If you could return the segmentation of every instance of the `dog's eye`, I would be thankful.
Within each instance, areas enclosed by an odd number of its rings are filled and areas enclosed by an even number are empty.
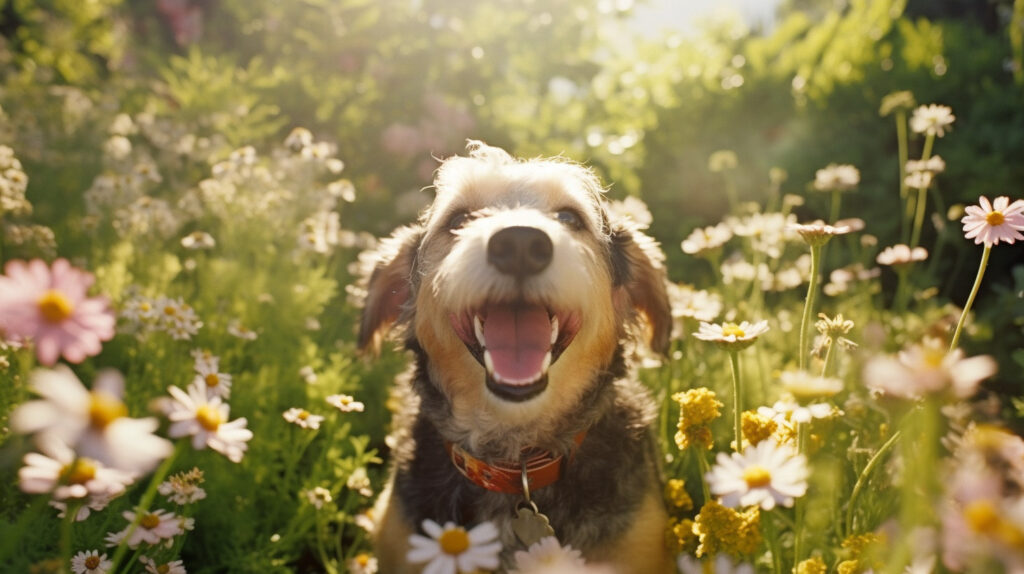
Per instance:
[[[450,230],[455,230],[460,228],[466,224],[469,219],[469,213],[464,211],[459,211],[452,215],[446,223],[446,228]]]
[[[576,211],[569,209],[563,209],[556,212],[555,217],[560,223],[573,230],[579,230],[583,228],[583,222],[581,216]]]

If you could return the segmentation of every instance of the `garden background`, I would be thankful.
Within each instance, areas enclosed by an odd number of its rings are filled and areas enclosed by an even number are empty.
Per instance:
[[[0,143],[11,151],[27,183],[22,200],[0,204],[0,261],[65,258],[96,277],[91,292],[106,296],[118,314],[117,335],[72,369],[87,386],[108,366],[124,374],[127,412],[146,417],[170,385],[184,389],[196,375],[195,348],[219,357],[220,374],[231,374],[231,417],[246,417],[253,437],[240,464],[208,450],[181,452],[169,471],[203,468],[207,498],[180,509],[195,525],[155,559],[182,559],[189,572],[345,572],[369,545],[361,522],[386,474],[389,387],[406,358],[393,350],[370,362],[356,353],[359,255],[427,205],[437,159],[464,152],[469,137],[502,147],[520,157],[561,155],[587,164],[662,245],[671,281],[717,298],[724,310],[704,320],[769,320],[772,330],[744,364],[748,406],[773,404],[778,373],[798,363],[794,346],[809,275],[799,236],[774,257],[744,243],[737,252],[780,273],[791,261],[801,272],[796,284],[761,288],[760,278],[722,277],[721,260],[685,253],[679,245],[697,228],[761,212],[792,212],[800,222],[829,218],[835,197],[813,189],[817,171],[832,163],[856,165],[860,182],[843,196],[841,217],[866,221],[863,236],[833,239],[823,257],[822,277],[858,262],[867,271],[883,247],[907,241],[906,188],[899,159],[898,114],[881,109],[884,97],[906,90],[918,104],[948,105],[957,118],[950,131],[930,143],[946,167],[925,190],[927,210],[918,241],[931,255],[906,275],[907,302],[893,300],[900,274],[887,267],[846,290],[820,296],[816,310],[853,319],[861,352],[844,354],[833,374],[845,382],[842,400],[867,396],[860,372],[872,353],[892,353],[933,333],[947,338],[970,292],[983,248],[963,238],[958,219],[981,196],[1024,197],[1024,2],[1007,0],[785,0],[767,29],[751,28],[739,19],[707,20],[693,34],[639,32],[631,23],[632,1],[599,0],[0,0]],[[6,343],[0,351],[0,560],[10,572],[59,572],[67,552],[101,547],[146,489],[147,479],[67,532],[42,495],[22,492],[17,474],[33,441],[10,428],[11,411],[32,397],[29,381],[37,360],[31,349]],[[996,246],[960,347],[969,355],[991,354],[999,368],[969,405],[973,417],[1019,433],[1024,426],[1024,252],[1019,245]],[[803,552],[833,566],[850,557],[842,525],[847,493],[894,429],[911,414],[882,401],[817,431],[830,440],[811,490],[824,507]],[[663,410],[660,422],[669,475],[685,478],[697,508],[679,511],[682,521],[700,509],[700,471],[672,439],[679,412],[672,393],[703,385],[729,396],[729,357],[692,337],[698,321],[681,311],[672,354],[642,372]],[[857,517],[862,533],[881,527],[906,485],[877,473]],[[171,305],[192,325],[162,323],[138,311],[145,303]],[[286,421],[281,414],[293,407],[327,417],[315,431]],[[345,394],[366,406],[360,413],[329,407],[325,398]],[[731,421],[716,422],[718,450],[729,450]],[[928,137],[910,132],[909,159],[920,158]],[[771,570],[767,546],[740,557]],[[796,540],[781,538],[786,561],[795,562]]]

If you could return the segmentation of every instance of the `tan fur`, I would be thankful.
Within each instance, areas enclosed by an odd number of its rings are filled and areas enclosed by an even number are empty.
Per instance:
[[[380,495],[374,508],[374,515],[378,518],[376,528],[373,533],[374,545],[378,559],[380,572],[384,573],[405,574],[414,574],[420,572],[422,566],[411,566],[404,560],[409,548],[408,538],[413,532],[410,524],[404,519],[399,498],[392,495],[393,491],[393,480],[388,483]]]
[[[620,574],[654,574],[675,572],[674,561],[665,544],[665,534],[667,526],[667,516],[661,498],[660,492],[654,491],[648,494],[634,522],[634,526],[621,538],[615,544],[608,547],[605,553],[594,556],[592,561],[612,563]]]

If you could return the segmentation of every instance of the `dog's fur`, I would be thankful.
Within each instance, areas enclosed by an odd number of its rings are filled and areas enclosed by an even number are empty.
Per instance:
[[[378,504],[376,541],[382,573],[418,572],[420,567],[405,565],[409,537],[425,519],[469,526],[491,520],[500,530],[505,568],[520,545],[508,526],[521,496],[488,491],[467,480],[453,465],[443,443],[448,440],[482,460],[518,460],[521,450],[530,446],[568,455],[560,481],[532,493],[534,502],[550,519],[560,542],[580,550],[588,561],[611,562],[622,572],[660,572],[672,569],[664,544],[666,518],[662,502],[657,451],[649,426],[656,413],[645,387],[628,376],[626,356],[638,334],[646,334],[649,347],[662,353],[667,348],[671,324],[662,254],[655,243],[628,222],[614,219],[606,209],[602,187],[591,169],[560,159],[516,160],[501,149],[470,141],[468,156],[445,159],[435,178],[436,198],[415,225],[398,229],[374,254],[360,330],[360,346],[376,348],[392,325],[404,328],[405,347],[415,356],[414,366],[396,389],[403,410],[395,416],[394,473]],[[486,370],[454,328],[455,318],[492,301],[526,301],[544,304],[551,313],[576,313],[578,332],[548,370],[548,387],[528,400],[505,400],[485,385]],[[510,225],[539,229],[552,240],[551,262],[540,272],[522,279],[501,272],[488,261],[488,239]],[[574,437],[584,429],[588,434],[574,453]]]

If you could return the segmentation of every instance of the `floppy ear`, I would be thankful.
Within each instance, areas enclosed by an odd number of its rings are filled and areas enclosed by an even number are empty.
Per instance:
[[[379,351],[381,342],[392,325],[397,322],[408,308],[412,294],[412,271],[424,232],[420,226],[407,226],[395,230],[390,237],[382,241],[378,249],[361,256],[365,271],[365,296],[358,338],[359,350],[369,349],[375,353]]]
[[[648,329],[648,344],[651,350],[664,355],[668,352],[672,327],[671,307],[666,289],[667,274],[664,265],[664,256],[657,242],[632,225],[621,221],[612,223],[611,240],[611,255],[613,278],[616,289],[626,297],[625,306],[636,310],[645,318]]]

